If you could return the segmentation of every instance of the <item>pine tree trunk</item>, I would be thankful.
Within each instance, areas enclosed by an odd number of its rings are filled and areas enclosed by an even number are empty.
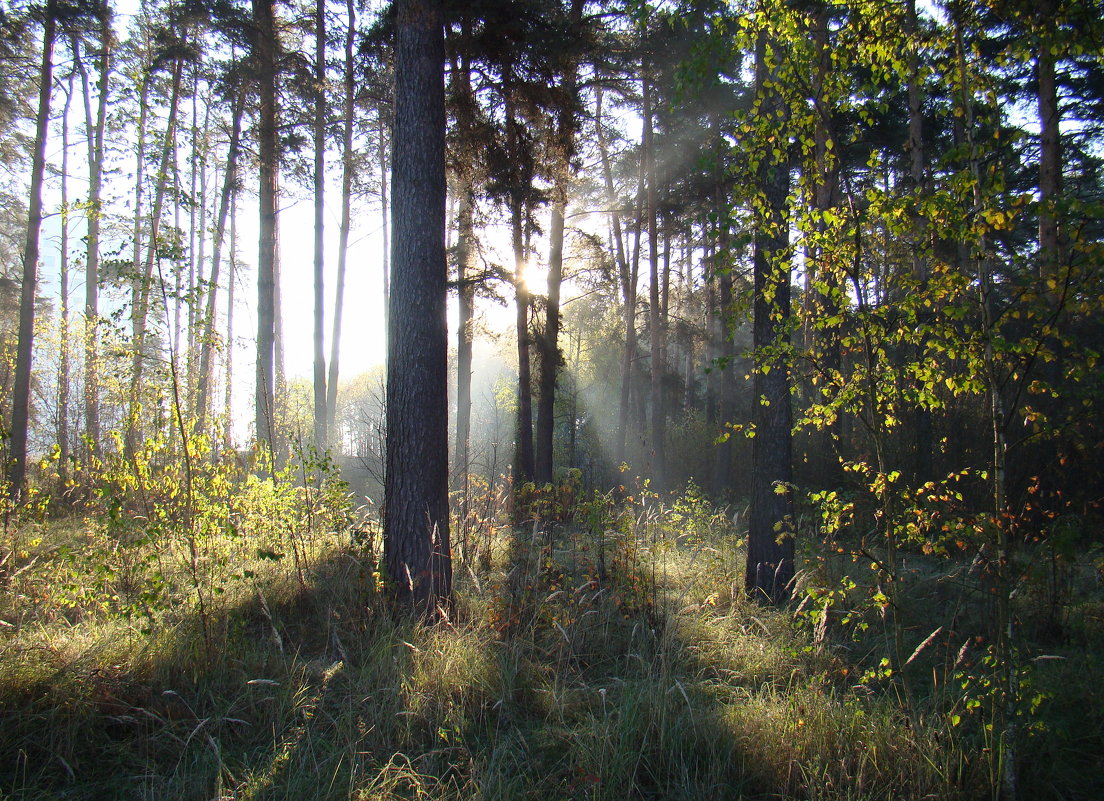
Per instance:
[[[223,417],[223,437],[224,447],[228,450],[233,449],[233,370],[235,291],[237,276],[237,199],[236,193],[231,196],[230,227],[230,247],[228,257],[227,286],[227,322],[224,364],[224,379],[225,387]]]
[[[652,88],[650,77],[645,74],[642,78],[644,127],[642,145],[646,183],[646,195],[649,253],[649,311],[650,359],[652,479],[654,488],[661,492],[665,489],[665,474],[666,468],[665,443],[666,414],[663,393],[663,382],[665,371],[665,336],[660,311],[660,281],[659,274],[656,160],[654,138],[654,119],[651,94]]]
[[[790,265],[788,259],[788,223],[784,211],[789,188],[789,163],[770,157],[769,151],[762,156],[758,174],[759,188],[765,202],[763,214],[754,230],[754,307],[753,338],[756,351],[756,368],[753,385],[755,437],[752,444],[752,491],[745,589],[751,597],[774,603],[784,602],[789,597],[794,574],[793,509],[791,492],[792,474],[791,410],[788,360],[764,356],[762,348],[785,346],[790,308]],[[786,117],[783,101],[770,73],[773,65],[766,64],[766,36],[761,33],[756,50],[756,92],[762,97],[761,111],[781,129]]]
[[[327,445],[327,399],[325,350],[324,271],[325,128],[326,102],[325,92],[326,76],[325,47],[325,0],[316,0],[315,13],[315,77],[314,140],[314,367],[313,375],[314,401],[314,441],[317,448],[323,451]]]
[[[344,90],[342,142],[342,181],[341,218],[339,226],[338,260],[335,287],[334,310],[330,357],[327,379],[327,442],[340,442],[336,428],[337,400],[339,373],[339,361],[348,247],[351,224],[351,197],[355,166],[353,147],[354,106],[356,88],[353,44],[356,30],[356,13],[354,0],[346,0],[347,24],[344,46]],[[384,220],[383,235],[386,243],[388,233],[385,215]],[[384,301],[385,327],[386,331],[386,309],[388,300],[385,293]],[[388,257],[385,243],[384,272],[386,276],[386,261]],[[385,170],[381,175],[381,186],[386,184]]]
[[[1056,60],[1049,37],[1043,37],[1036,60],[1036,76],[1038,84],[1038,109],[1040,132],[1039,194],[1040,200],[1039,226],[1040,274],[1045,278],[1055,282],[1055,289],[1049,293],[1057,298],[1058,271],[1060,266],[1060,232],[1056,204],[1060,195],[1061,179],[1060,113],[1058,98],[1056,72]]]
[[[517,349],[518,357],[518,388],[514,477],[515,489],[534,480],[535,471],[533,441],[532,400],[530,356],[529,309],[531,302],[524,280],[525,251],[523,233],[523,212],[521,201],[515,200],[511,209],[512,221],[512,241],[514,260],[514,277]]]
[[[392,224],[390,217],[391,205],[388,198],[388,175],[389,171],[388,156],[388,127],[381,109],[378,120],[378,160],[381,178],[380,182],[383,248],[382,257],[382,284],[384,307],[384,323],[385,337],[389,335],[390,327],[390,274],[392,263],[390,243]]]
[[[136,295],[132,312],[132,345],[134,349],[130,393],[130,405],[126,429],[126,447],[128,454],[133,452],[140,434],[139,425],[146,343],[147,321],[155,264],[158,257],[160,222],[168,178],[175,152],[175,137],[181,85],[182,62],[178,57],[173,65],[168,117],[154,193],[154,201],[150,219],[150,230],[142,272],[135,290]],[[136,219],[136,229],[140,224],[140,220]]]
[[[221,275],[221,263],[226,230],[227,217],[233,201],[238,175],[238,164],[243,113],[245,98],[244,91],[238,89],[232,101],[231,116],[231,131],[213,239],[210,281],[199,344],[200,358],[196,396],[194,404],[196,420],[200,430],[204,430],[211,393],[210,384],[212,375],[218,288]],[[229,350],[233,346],[228,338],[224,346]],[[232,284],[228,279],[228,288],[232,291]]]
[[[551,484],[554,474],[553,456],[555,421],[555,399],[557,379],[561,357],[558,344],[560,325],[560,291],[562,279],[565,209],[566,205],[566,188],[556,190],[557,197],[553,202],[549,232],[549,269],[547,283],[546,316],[544,331],[540,337],[538,352],[540,357],[535,438],[535,461],[534,480],[538,485]]]
[[[99,290],[100,237],[102,210],[101,199],[106,119],[111,60],[111,34],[110,23],[106,15],[100,19],[100,52],[98,56],[97,112],[93,120],[87,71],[80,57],[79,40],[74,40],[74,63],[81,75],[89,171],[89,193],[87,219],[84,326],[85,362],[84,405],[85,432],[91,455],[98,455],[100,447],[99,363],[101,358],[98,345],[99,321]]]
[[[57,10],[55,0],[49,0],[46,7],[39,78],[39,92],[28,207],[28,217],[24,249],[15,373],[13,385],[10,451],[9,493],[13,500],[18,500],[22,495],[26,478],[26,467],[30,404],[33,344],[42,216],[42,191],[45,169],[45,152],[50,116],[50,100],[53,77],[53,52]]]
[[[922,78],[919,67],[920,43],[918,39],[918,23],[916,7],[916,0],[906,0],[905,32],[911,45],[908,49],[908,73],[907,88],[909,111],[908,149],[910,157],[910,181],[913,191],[920,192],[924,181],[923,113]],[[915,433],[915,479],[918,485],[933,478],[933,440],[932,417],[929,408],[921,407],[916,410]],[[919,215],[913,215],[912,227],[913,276],[920,288],[928,281],[928,264],[926,256],[925,235],[923,220]],[[827,51],[827,41],[823,46]],[[838,182],[838,169],[835,174]]]
[[[57,438],[59,453],[58,471],[61,491],[65,490],[70,452],[69,427],[69,378],[71,366],[70,349],[69,264],[69,230],[68,172],[69,130],[68,121],[74,87],[75,70],[71,70],[68,77],[65,101],[63,107],[61,123],[62,150],[60,183],[61,205],[61,224],[59,250],[59,288],[60,298],[59,345],[60,353],[57,392]]]
[[[454,462],[465,488],[470,470],[470,429],[472,405],[471,391],[473,354],[475,279],[474,274],[474,191],[469,177],[462,174],[457,221],[457,269],[459,314],[457,336],[457,402],[455,456]]]
[[[635,345],[635,281],[630,276],[630,268],[625,248],[617,196],[608,153],[608,146],[602,121],[602,107],[603,95],[600,84],[595,88],[595,128],[602,169],[617,266],[623,306],[623,325],[625,336],[622,364],[615,459],[620,465],[626,458],[628,421]]]
[[[446,323],[447,269],[445,254],[445,130],[443,9],[434,0],[398,0],[396,12],[396,74],[393,167],[394,266],[391,275],[391,330],[388,345],[386,409],[387,450],[384,513],[384,546],[387,571],[397,607],[429,618],[452,603],[452,578],[447,488],[448,472],[447,327]]]
[[[259,95],[258,118],[259,198],[259,225],[257,275],[257,356],[255,382],[255,434],[258,445],[271,458],[275,459],[276,321],[277,200],[279,161],[276,83],[276,49],[275,0],[253,0],[253,19],[258,31],[254,53],[258,73]]]

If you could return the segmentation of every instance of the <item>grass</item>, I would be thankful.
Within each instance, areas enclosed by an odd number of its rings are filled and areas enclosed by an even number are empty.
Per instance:
[[[599,531],[569,522],[548,530],[488,529],[472,540],[481,544],[457,569],[457,608],[453,621],[428,628],[391,619],[381,601],[371,539],[346,535],[264,531],[206,536],[195,556],[176,538],[115,540],[92,518],[10,531],[0,601],[0,799],[589,799],[979,799],[993,796],[982,707],[952,726],[947,711],[973,690],[952,698],[933,645],[922,664],[939,676],[923,687],[923,730],[914,730],[891,677],[864,675],[881,657],[877,615],[858,638],[794,626],[793,609],[771,610],[748,604],[741,596],[739,539],[718,517],[707,528],[638,508]],[[1067,638],[1039,660],[1027,654],[1033,690],[1045,695],[1025,739],[1023,779],[1032,798],[1091,798],[1101,781],[1100,614],[1100,603],[1079,605],[1070,615]],[[947,606],[933,590],[934,574],[911,590],[917,633]]]

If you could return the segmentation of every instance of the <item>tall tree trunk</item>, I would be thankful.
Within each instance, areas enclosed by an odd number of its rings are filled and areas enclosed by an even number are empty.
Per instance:
[[[754,311],[753,336],[756,353],[756,367],[753,383],[755,437],[752,444],[752,490],[745,589],[750,595],[776,604],[789,598],[794,571],[792,476],[791,408],[788,359],[765,356],[762,349],[787,345],[787,325],[790,312],[790,271],[785,203],[789,190],[789,165],[785,158],[772,158],[768,151],[762,155],[758,175],[759,188],[765,202],[754,231]],[[766,63],[766,33],[761,33],[756,47],[755,86],[761,101],[761,112],[779,130],[785,125],[787,114],[778,89],[773,84],[772,66]]]
[[[457,336],[457,402],[455,455],[454,463],[461,476],[465,489],[470,468],[470,430],[472,403],[471,391],[473,354],[475,279],[474,274],[474,188],[466,171],[460,177],[461,184],[457,220],[457,270],[459,314]]]
[[[649,75],[643,74],[642,79],[643,107],[643,120],[642,153],[646,178],[646,195],[649,253],[649,317],[651,384],[651,423],[652,475],[653,487],[661,492],[665,489],[666,469],[665,444],[666,414],[663,393],[663,383],[665,372],[665,332],[661,317],[658,242],[659,236],[657,210],[657,185],[652,96],[652,83]]]
[[[325,25],[325,0],[316,0],[315,11],[315,77],[314,140],[314,362],[314,438],[316,447],[324,450],[327,444],[327,396],[324,328],[325,324],[324,297],[324,245],[325,137],[326,96]]]
[[[554,163],[554,178],[549,236],[549,256],[547,284],[545,325],[539,348],[540,364],[535,450],[535,480],[540,485],[551,483],[554,476],[555,403],[557,382],[562,360],[559,344],[561,322],[560,301],[563,267],[565,217],[576,137],[577,65],[570,59],[564,64],[561,82],[561,97],[556,111],[551,150]],[[583,0],[571,0],[568,16],[569,25],[574,29],[581,21]]]
[[[1060,230],[1056,206],[1061,186],[1060,112],[1058,98],[1056,72],[1056,59],[1050,37],[1043,35],[1040,43],[1035,68],[1038,85],[1038,110],[1040,130],[1039,192],[1040,196],[1039,231],[1039,254],[1040,273],[1043,277],[1055,281],[1056,289],[1060,264]],[[1053,11],[1053,1],[1044,3],[1039,13],[1046,18],[1041,27],[1047,27]],[[1052,295],[1057,298],[1058,292],[1053,290]]]
[[[922,78],[919,65],[920,48],[916,0],[905,0],[905,31],[908,43],[908,70],[907,89],[909,110],[908,149],[910,160],[910,183],[913,191],[920,192],[924,181],[923,111]],[[931,410],[922,406],[916,410],[915,433],[915,480],[919,484],[933,479],[933,435]],[[912,260],[913,276],[919,287],[925,286],[928,279],[928,264],[926,253],[924,224],[920,215],[914,214],[912,222]],[[826,40],[823,48],[827,50]]]
[[[102,206],[101,200],[105,135],[111,60],[112,36],[110,20],[105,6],[101,9],[100,30],[100,51],[97,57],[98,82],[97,112],[93,120],[87,71],[80,57],[79,40],[75,39],[73,50],[75,64],[81,76],[86,130],[89,174],[89,189],[87,219],[84,323],[85,367],[84,402],[85,434],[92,455],[98,455],[100,447],[99,363],[101,358],[98,345],[99,321],[98,297]]]
[[[23,265],[15,372],[13,386],[10,452],[9,493],[14,501],[21,497],[25,483],[28,433],[30,414],[30,398],[34,329],[42,214],[42,191],[45,168],[45,151],[50,115],[50,102],[53,77],[53,52],[56,24],[57,0],[48,0],[45,13],[39,83],[39,93],[28,207],[28,218],[23,257]]]
[[[192,242],[195,248],[194,275],[190,277],[188,329],[188,349],[187,372],[188,403],[194,419],[198,419],[196,413],[196,393],[202,348],[199,342],[203,329],[204,298],[217,292],[217,284],[208,280],[205,271],[207,233],[208,225],[208,189],[209,185],[207,165],[210,143],[210,127],[212,99],[209,91],[204,103],[204,117],[201,131],[195,143],[192,156],[193,197],[195,193],[196,176],[198,172],[198,199],[194,206]]]
[[[435,0],[401,0],[397,3],[395,59],[396,69],[393,186],[394,265],[391,275],[391,330],[388,345],[386,408],[387,451],[384,514],[384,556],[397,606],[427,617],[452,604],[452,577],[447,488],[448,474],[447,327],[446,319],[447,271],[445,252],[445,125],[443,9]]]
[[[259,222],[257,284],[257,354],[255,384],[255,429],[257,445],[267,452],[268,457],[275,459],[276,319],[277,200],[279,160],[276,83],[276,51],[275,0],[252,0],[253,19],[258,31],[254,48],[259,86],[258,133],[259,181]]]
[[[514,259],[514,278],[518,367],[518,391],[514,477],[515,489],[534,479],[535,467],[534,463],[529,318],[530,296],[524,280],[526,252],[524,244],[523,219],[524,211],[521,200],[514,199],[511,206],[512,226],[512,243]]]
[[[625,249],[620,212],[608,152],[608,146],[602,121],[603,92],[599,84],[595,90],[595,127],[600,156],[617,266],[623,306],[623,324],[625,339],[622,362],[617,435],[615,457],[618,463],[624,463],[626,456],[628,423],[632,378],[633,361],[635,352],[636,338],[635,320],[636,282],[630,275],[630,267]]]
[[[130,407],[127,421],[126,448],[128,452],[133,452],[138,439],[148,314],[155,264],[158,257],[158,242],[160,231],[160,221],[169,174],[173,164],[175,152],[175,139],[181,84],[183,61],[178,57],[173,64],[168,117],[155,187],[153,207],[151,211],[149,236],[144,263],[138,284],[135,288],[136,296],[132,313],[132,336],[134,349],[130,395]],[[141,223],[136,219],[136,228]]]
[[[1016,801],[1018,790],[1018,726],[1016,720],[1018,682],[1014,644],[1014,621],[1011,610],[1011,593],[1013,585],[1012,556],[1012,541],[1009,536],[1006,467],[1008,448],[1005,427],[1006,418],[994,342],[997,337],[997,318],[993,306],[994,280],[987,238],[983,234],[976,246],[978,304],[982,320],[984,379],[988,396],[992,455],[991,485],[992,519],[997,541],[996,578],[996,612],[993,632],[995,667],[998,672],[997,688],[1001,695],[994,727],[997,745],[994,764],[1000,765],[1001,801]],[[960,96],[959,100],[968,152],[968,164],[973,180],[973,214],[980,217],[985,207],[983,171],[976,137],[972,82],[967,66],[961,7],[956,4],[951,13],[954,34]]]
[[[733,354],[731,327],[734,297],[729,213],[727,208],[722,208],[720,204],[727,203],[727,196],[718,180],[716,196],[718,207],[717,253],[714,259],[717,307],[714,318],[714,330],[717,350],[716,357],[724,362],[724,366],[715,370],[716,396],[714,400],[718,422],[725,427],[734,422],[735,412],[734,397],[736,393],[735,366],[726,362]],[[732,462],[734,448],[730,430],[724,430],[725,436],[715,449],[714,476],[714,490],[718,498],[732,493]]]
[[[233,446],[233,370],[235,291],[237,276],[237,195],[233,192],[231,200],[230,225],[230,245],[228,257],[227,288],[227,317],[226,342],[224,360],[224,378],[225,386],[223,416],[223,446],[229,451]]]
[[[356,87],[353,43],[356,29],[356,13],[354,0],[346,0],[346,9],[348,20],[344,43],[344,86],[342,142],[342,181],[341,218],[339,226],[338,258],[330,358],[327,380],[327,442],[340,442],[336,430],[337,396],[339,373],[339,360],[348,246],[351,224],[351,197],[355,166],[353,148],[354,106]],[[381,185],[386,183],[386,171],[381,169]],[[383,232],[385,242],[388,234],[385,216]],[[385,330],[387,299],[386,294],[384,298]],[[385,245],[384,270],[386,275],[387,254]]]
[[[231,109],[231,131],[212,245],[212,265],[200,340],[200,360],[196,396],[194,404],[196,421],[201,431],[205,428],[210,395],[210,385],[215,344],[215,331],[218,288],[221,275],[221,265],[228,213],[234,200],[238,175],[238,164],[245,93],[240,88],[235,91]],[[224,346],[229,350],[233,345],[228,338]],[[232,282],[228,280],[228,287],[232,292]]]
[[[59,452],[58,471],[62,492],[67,482],[70,451],[69,428],[69,378],[71,365],[70,348],[69,265],[69,222],[70,210],[68,196],[68,171],[69,129],[68,120],[74,88],[75,70],[71,70],[68,77],[61,122],[62,147],[60,185],[61,203],[61,222],[59,256],[60,299],[59,344],[60,353],[57,392],[57,437]]]
[[[564,229],[566,202],[566,186],[554,190],[556,196],[553,202],[549,232],[549,269],[547,281],[546,314],[544,331],[540,334],[538,352],[540,356],[535,437],[535,449],[534,480],[539,485],[551,483],[553,479],[554,422],[556,385],[561,358],[558,341],[560,326],[560,292],[562,280]]]
[[[391,204],[388,198],[388,179],[389,167],[387,155],[389,142],[387,123],[381,108],[378,117],[378,160],[381,178],[380,187],[383,247],[382,260],[382,284],[384,307],[384,322],[385,338],[390,333],[390,274],[392,263],[390,245],[390,237],[392,225],[390,218]]]

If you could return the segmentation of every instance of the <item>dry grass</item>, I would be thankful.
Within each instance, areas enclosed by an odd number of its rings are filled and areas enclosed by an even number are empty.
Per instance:
[[[718,530],[713,541],[690,540],[660,517],[641,515],[598,534],[562,526],[553,536],[501,529],[483,538],[485,552],[458,566],[458,608],[453,622],[428,628],[393,621],[382,606],[371,557],[342,534],[303,539],[297,565],[278,534],[261,543],[212,537],[203,543],[199,595],[182,543],[134,542],[128,550],[113,547],[95,525],[57,525],[22,536],[18,570],[5,573],[0,636],[0,799],[610,799],[792,799],[985,798],[991,786],[977,731],[931,713],[922,732],[913,730],[890,681],[860,681],[863,666],[851,658],[870,649],[812,645],[812,633],[793,627],[792,612],[751,606],[738,594],[739,561],[734,532]],[[1081,734],[1052,730],[1031,735],[1053,761],[1084,767],[1101,734],[1099,719]],[[1090,783],[1053,769],[1031,777],[1043,797],[1088,798]],[[1044,661],[1037,678],[1072,684],[1079,681],[1067,660]]]

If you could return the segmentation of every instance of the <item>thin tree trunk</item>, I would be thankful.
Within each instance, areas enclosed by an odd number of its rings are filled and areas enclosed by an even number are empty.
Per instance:
[[[100,23],[100,52],[98,56],[97,112],[93,122],[88,74],[80,57],[79,39],[74,39],[73,51],[75,64],[81,76],[86,130],[89,172],[89,196],[87,218],[84,326],[85,363],[84,405],[85,432],[91,455],[98,455],[100,447],[99,380],[98,375],[100,356],[98,345],[99,314],[98,299],[100,251],[99,247],[102,211],[101,196],[112,38],[110,24],[105,7]]]
[[[148,312],[153,279],[155,261],[158,257],[158,242],[161,216],[168,177],[175,151],[175,137],[181,85],[182,61],[177,57],[173,65],[169,111],[155,188],[154,200],[150,221],[150,231],[143,268],[136,291],[132,324],[134,350],[131,383],[130,409],[128,413],[126,447],[128,452],[132,452],[136,446],[139,433],[139,425]],[[141,222],[136,219],[136,229]]]
[[[315,77],[314,140],[314,363],[314,434],[315,446],[323,451],[327,444],[327,423],[328,419],[324,330],[325,322],[324,299],[324,269],[325,131],[326,99],[325,95],[326,75],[325,46],[325,0],[316,0],[315,11]]]
[[[223,435],[224,447],[228,450],[233,449],[233,368],[235,292],[237,277],[237,200],[237,194],[232,192],[230,219],[230,243],[227,278],[227,322],[224,364],[224,377],[225,385],[223,419]]]
[[[535,461],[534,480],[539,485],[551,483],[553,479],[554,418],[556,386],[561,357],[558,344],[560,325],[560,292],[562,280],[564,232],[564,221],[566,206],[566,188],[562,188],[553,202],[549,232],[549,269],[547,281],[546,315],[545,326],[538,351],[540,356],[535,439]]]
[[[514,260],[514,284],[516,304],[516,328],[518,363],[517,435],[514,471],[515,489],[533,480],[535,470],[533,444],[532,400],[531,381],[529,319],[530,296],[524,281],[524,268],[526,255],[523,233],[523,208],[520,200],[513,200],[511,209],[512,221],[512,241]]]
[[[623,322],[625,341],[622,364],[616,449],[615,456],[618,463],[623,463],[626,457],[627,437],[633,363],[636,342],[635,319],[635,280],[631,279],[630,268],[626,254],[617,197],[608,152],[608,147],[602,122],[603,93],[600,85],[595,88],[595,127],[601,162],[607,202],[623,303]]]
[[[1044,278],[1055,282],[1055,288],[1048,293],[1055,298],[1059,295],[1057,284],[1060,261],[1060,231],[1056,205],[1060,194],[1061,182],[1060,110],[1058,100],[1056,72],[1056,59],[1051,42],[1044,35],[1036,60],[1036,76],[1038,84],[1038,110],[1040,129],[1040,148],[1039,181],[1040,204],[1039,223],[1040,273]],[[1054,3],[1046,3],[1051,9]]]
[[[1012,545],[1007,522],[1006,472],[1007,444],[1004,425],[1005,415],[994,346],[997,324],[992,306],[993,278],[987,238],[982,236],[976,247],[978,299],[982,320],[984,379],[988,396],[992,455],[991,493],[993,522],[997,540],[996,581],[996,617],[993,634],[998,689],[1002,696],[998,705],[994,733],[997,738],[1002,801],[1015,801],[1018,794],[1018,727],[1016,721],[1017,672],[1014,662],[1014,624],[1010,603],[1012,584],[1011,565]],[[980,216],[984,209],[983,174],[975,136],[975,119],[973,109],[973,92],[967,67],[960,9],[956,6],[952,12],[960,96],[965,138],[968,146],[968,163],[973,179],[973,213]]]
[[[258,445],[270,459],[275,459],[276,309],[277,201],[279,158],[276,85],[276,36],[274,0],[253,0],[253,18],[258,31],[254,52],[259,78],[258,139],[259,173],[259,222],[257,284],[257,352],[255,390],[255,434]]]
[[[657,185],[652,98],[652,84],[649,76],[645,73],[642,77],[643,109],[643,127],[642,146],[646,184],[646,195],[649,253],[649,319],[651,383],[651,448],[653,456],[652,469],[653,487],[661,492],[665,489],[666,471],[665,444],[666,413],[663,395],[663,383],[665,371],[665,334],[661,317],[658,242],[659,236],[657,210]]]
[[[234,200],[238,173],[238,164],[245,95],[243,90],[238,89],[232,101],[231,116],[231,131],[223,181],[213,240],[210,283],[199,346],[201,351],[196,399],[194,404],[196,420],[200,430],[205,428],[210,395],[210,384],[215,344],[215,331],[218,287],[220,278],[222,253],[225,238],[227,217]],[[232,347],[229,338],[224,345],[228,349]]]
[[[189,295],[188,349],[187,376],[188,401],[194,419],[198,419],[196,401],[196,391],[198,384],[198,373],[202,355],[199,340],[203,332],[204,298],[217,292],[217,285],[207,279],[205,273],[206,249],[208,221],[208,180],[207,161],[210,139],[211,96],[209,91],[204,104],[204,118],[201,136],[197,144],[198,152],[193,152],[192,170],[199,173],[198,228],[193,237],[193,242],[198,239],[195,262],[195,273]]]
[[[467,477],[470,471],[470,430],[472,403],[471,392],[473,355],[474,313],[474,190],[466,171],[461,177],[461,182],[457,223],[457,267],[459,315],[457,335],[457,401],[455,457],[455,468],[460,471],[463,484],[467,488]]]
[[[338,260],[335,287],[334,310],[330,357],[327,379],[327,442],[339,442],[336,430],[337,398],[339,374],[339,362],[348,246],[351,224],[351,197],[355,166],[353,149],[354,105],[356,88],[353,44],[356,30],[356,13],[354,0],[345,0],[348,20],[344,45],[344,95],[342,141],[342,181],[341,218],[339,226]],[[384,265],[383,271],[386,279],[388,253],[385,244]],[[386,185],[386,170],[381,167],[381,187]],[[386,244],[388,233],[385,211],[383,234]],[[385,331],[388,300],[385,293],[384,301]],[[386,209],[386,199],[383,204]]]
[[[908,51],[908,76],[907,87],[909,110],[909,124],[908,147],[910,158],[910,180],[913,191],[920,192],[924,181],[923,117],[922,81],[919,65],[920,43],[918,39],[918,27],[916,0],[906,0],[905,15],[905,32],[910,44]],[[915,446],[915,479],[918,484],[931,480],[933,476],[933,435],[931,410],[922,406],[916,410]],[[912,222],[912,242],[913,276],[919,287],[925,286],[928,279],[928,262],[926,256],[924,223],[920,215],[914,214]]]
[[[576,128],[575,107],[577,92],[577,65],[569,59],[564,65],[561,82],[561,96],[556,113],[551,149],[554,162],[554,179],[549,237],[549,249],[545,325],[539,348],[540,366],[536,422],[535,461],[535,480],[540,485],[552,483],[554,475],[555,402],[558,377],[562,361],[559,345],[561,322],[560,300],[563,269],[565,218],[575,145]],[[572,0],[568,14],[569,25],[574,28],[580,22],[583,5],[582,0]]]
[[[59,254],[60,292],[59,346],[60,352],[57,393],[57,431],[59,454],[58,471],[62,492],[67,482],[70,449],[69,428],[69,378],[71,365],[70,352],[69,262],[69,229],[68,173],[69,129],[68,120],[74,88],[75,70],[71,70],[68,79],[61,123],[62,151],[60,183],[61,205],[61,221]]]
[[[391,264],[390,237],[392,222],[390,218],[391,205],[388,198],[388,181],[389,167],[387,155],[389,141],[387,125],[381,108],[378,117],[378,160],[381,178],[381,206],[383,247],[382,260],[382,284],[384,307],[384,324],[385,338],[389,335],[390,327],[390,276]]]
[[[38,105],[28,207],[28,218],[24,249],[15,373],[13,386],[10,452],[9,493],[14,501],[21,497],[25,483],[32,369],[33,344],[42,215],[42,191],[45,168],[45,152],[50,115],[50,101],[53,78],[53,52],[57,10],[55,0],[48,0],[45,12],[40,72]]]

